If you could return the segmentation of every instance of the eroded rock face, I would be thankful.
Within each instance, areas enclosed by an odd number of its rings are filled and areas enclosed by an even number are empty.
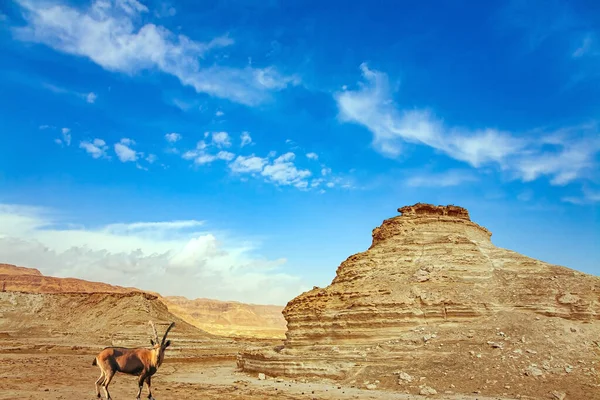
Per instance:
[[[401,369],[412,376],[425,377],[427,385],[437,389],[448,389],[451,377],[457,391],[480,391],[484,394],[510,393],[506,385],[523,394],[547,388],[524,380],[531,378],[523,372],[530,364],[547,362],[550,373],[545,373],[545,385],[554,380],[557,386],[567,382],[591,385],[597,374],[593,362],[600,353],[594,341],[600,332],[600,279],[563,267],[548,264],[492,245],[490,231],[471,221],[467,209],[455,206],[436,206],[420,203],[399,209],[401,215],[387,220],[373,231],[373,242],[368,250],[350,257],[340,265],[331,285],[306,292],[289,302],[283,312],[289,325],[284,346],[276,349],[251,349],[240,355],[238,363],[242,369],[275,375],[315,375],[350,380],[380,374],[382,384],[397,388],[398,382],[393,372]],[[576,377],[559,368],[579,364],[582,372]],[[402,389],[419,393],[419,382],[406,382]]]

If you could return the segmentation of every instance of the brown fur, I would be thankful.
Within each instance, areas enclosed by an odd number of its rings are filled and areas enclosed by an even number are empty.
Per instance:
[[[150,321],[153,330],[154,338],[150,343],[154,346],[150,349],[144,348],[133,348],[109,347],[102,350],[96,357],[91,365],[98,365],[101,371],[101,375],[96,382],[96,389],[97,397],[101,398],[99,387],[103,385],[105,393],[107,399],[111,399],[108,387],[116,372],[138,376],[138,385],[139,389],[136,398],[139,400],[144,381],[148,388],[148,398],[152,400],[151,385],[151,378],[161,365],[164,359],[164,352],[171,342],[166,340],[167,335],[175,324],[174,322],[170,324],[165,333],[161,342],[158,342],[158,336],[154,324]]]

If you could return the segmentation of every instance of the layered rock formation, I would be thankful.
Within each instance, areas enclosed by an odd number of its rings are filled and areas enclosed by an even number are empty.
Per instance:
[[[210,335],[192,326],[170,312],[157,295],[134,289],[76,279],[43,276],[39,270],[3,264],[0,267],[0,336],[16,340],[33,339],[41,343],[63,342],[65,337],[70,337],[77,346],[112,345],[147,345],[149,336],[148,320],[153,320],[159,326],[175,321],[177,325],[175,336],[193,337],[197,339],[209,338]]]
[[[162,299],[168,305],[169,310],[195,326],[214,334],[235,337],[278,338],[285,338],[286,322],[282,314],[283,306],[248,304],[230,301],[223,301],[201,298],[190,300],[184,297],[169,296]]]
[[[597,392],[600,326],[600,279],[564,267],[548,264],[492,245],[490,231],[471,221],[467,209],[454,206],[436,206],[420,203],[399,209],[401,215],[387,220],[373,231],[373,242],[368,250],[350,257],[340,265],[331,285],[306,292],[289,302],[283,312],[288,324],[285,345],[274,349],[250,349],[240,355],[238,362],[240,368],[274,375],[334,377],[359,384],[376,379],[379,385],[418,393],[425,384],[444,390],[468,392],[477,391],[487,394],[528,394],[545,395],[546,391],[577,387]],[[585,398],[598,398],[598,394],[588,394]]]

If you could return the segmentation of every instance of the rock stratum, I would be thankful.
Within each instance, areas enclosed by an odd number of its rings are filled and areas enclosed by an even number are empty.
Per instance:
[[[600,356],[600,278],[560,266],[550,264],[492,245],[490,231],[472,222],[466,209],[455,206],[439,206],[420,203],[398,209],[401,215],[386,220],[374,230],[372,244],[368,250],[351,256],[338,267],[334,281],[324,289],[316,287],[291,300],[283,310],[288,328],[284,345],[274,348],[249,348],[237,357],[240,369],[276,376],[328,377],[361,386],[370,385],[414,393],[427,392],[431,387],[438,392],[477,393],[484,395],[532,396],[538,398],[565,394],[572,399],[600,399],[598,366]]]

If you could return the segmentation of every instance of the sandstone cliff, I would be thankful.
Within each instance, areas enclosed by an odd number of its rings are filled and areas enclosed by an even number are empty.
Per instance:
[[[283,306],[248,304],[230,301],[222,301],[202,298],[191,300],[184,297],[174,296],[167,296],[162,299],[168,305],[169,310],[195,326],[211,333],[226,336],[231,336],[265,338],[285,338],[286,322],[282,314]]]
[[[491,395],[512,394],[546,397],[553,390],[571,393],[574,398],[598,399],[598,374],[600,322],[600,279],[564,267],[548,264],[492,245],[490,231],[471,221],[467,210],[454,206],[436,206],[421,203],[399,209],[401,215],[387,220],[373,231],[372,245],[367,251],[351,256],[339,266],[333,282],[326,288],[315,288],[289,301],[283,312],[288,324],[285,345],[274,349],[250,349],[239,355],[238,366],[247,371],[258,371],[273,375],[332,377],[360,385],[377,380],[377,385],[418,394],[425,384],[440,391],[475,392]]]

